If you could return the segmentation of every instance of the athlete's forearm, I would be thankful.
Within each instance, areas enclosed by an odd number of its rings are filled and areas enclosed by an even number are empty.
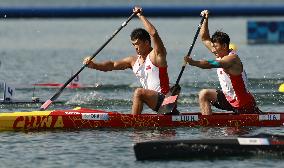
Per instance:
[[[211,69],[212,68],[208,62],[204,60],[200,60],[198,61],[194,61],[193,66],[194,66],[204,69]]]
[[[112,61],[105,61],[107,62],[98,63],[90,62],[88,66],[89,68],[98,70],[103,71],[111,71],[115,69],[114,66],[114,62]]]
[[[200,35],[201,39],[203,42],[206,41],[210,40],[210,36],[208,26],[208,17],[205,17],[205,18],[200,30]]]

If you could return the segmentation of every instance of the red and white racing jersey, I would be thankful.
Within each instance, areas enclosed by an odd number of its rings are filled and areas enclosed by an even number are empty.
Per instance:
[[[145,62],[141,65],[140,66],[139,60],[140,56],[138,56],[138,58],[132,68],[134,73],[140,81],[144,89],[148,89],[163,93],[164,95],[168,93],[170,88],[169,87],[169,80],[168,76],[167,67],[158,67],[153,64],[150,59],[149,54],[146,58]]]
[[[252,95],[248,90],[247,88],[248,84],[247,76],[245,71],[243,68],[243,72],[239,75],[232,75],[225,72],[223,68],[217,68],[217,73],[222,90],[225,95],[227,100],[233,107],[237,108],[241,108],[245,106],[248,106],[256,104],[255,103],[254,97]],[[228,53],[231,54],[233,53]]]

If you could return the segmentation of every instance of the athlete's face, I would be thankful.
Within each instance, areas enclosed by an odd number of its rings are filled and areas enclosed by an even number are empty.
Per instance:
[[[149,46],[149,42],[147,41],[143,41],[139,39],[134,39],[136,40],[131,40],[131,42],[135,49],[138,55],[145,55],[149,54],[147,53],[149,49],[148,50]]]
[[[221,44],[217,42],[213,43],[211,43],[212,49],[212,54],[213,52],[216,56],[217,57],[222,57],[226,55],[227,55],[228,49],[228,48],[227,44]]]

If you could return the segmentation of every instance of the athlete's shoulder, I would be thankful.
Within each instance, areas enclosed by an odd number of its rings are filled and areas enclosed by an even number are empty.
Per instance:
[[[129,63],[130,64],[132,65],[130,66],[133,66],[138,58],[138,56],[136,55],[130,55],[132,56],[125,57],[124,60],[125,61]]]
[[[239,59],[239,55],[238,57],[237,53],[229,53],[229,54],[221,58],[221,60],[233,61]]]

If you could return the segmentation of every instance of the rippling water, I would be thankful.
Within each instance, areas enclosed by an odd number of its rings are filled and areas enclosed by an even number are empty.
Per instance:
[[[176,128],[174,129],[150,129],[140,130],[128,129],[124,130],[114,129],[63,131],[33,132],[1,132],[0,137],[1,148],[0,157],[0,166],[5,167],[123,167],[174,167],[178,166],[183,167],[247,167],[282,167],[283,161],[264,158],[233,158],[222,160],[169,161],[141,162],[136,161],[132,147],[134,143],[147,140],[166,139],[184,139],[247,135],[263,132],[284,134],[283,128],[246,128],[242,129],[224,128]],[[120,25],[124,20],[124,18],[111,19],[101,18],[99,19],[70,19],[40,20],[36,19],[4,20],[0,21],[0,58],[1,62],[0,73],[0,79],[17,87],[15,99],[29,99],[34,95],[43,100],[49,99],[57,90],[50,88],[35,88],[31,85],[35,83],[52,82],[65,83],[73,72],[77,71],[82,66],[81,62],[84,57],[93,53]],[[284,94],[278,92],[279,85],[284,82],[283,69],[283,45],[246,45],[246,21],[257,18],[241,18],[219,18],[210,20],[211,33],[219,28],[230,33],[232,42],[238,46],[238,51],[247,71],[250,83],[250,88],[257,100],[258,104],[263,111],[284,111]],[[107,73],[86,69],[80,75],[80,82],[84,84],[101,84],[97,88],[89,89],[65,89],[58,99],[67,102],[62,104],[53,104],[50,109],[73,108],[77,106],[119,111],[126,113],[130,113],[132,92],[139,84],[130,70]],[[183,57],[190,46],[200,18],[180,18],[170,19],[150,18],[157,28],[167,48],[171,84],[175,82],[183,61]],[[179,108],[183,111],[199,111],[197,100],[197,94],[201,88],[219,88],[215,70],[203,70],[187,66],[181,81],[182,91],[179,101]],[[119,59],[134,53],[129,40],[129,35],[132,29],[143,25],[134,18],[125,29],[121,31],[101,53],[97,55],[96,60],[101,61],[109,59]],[[28,104],[30,105],[0,105],[1,112],[38,110],[39,105]],[[198,39],[193,51],[195,59],[208,58],[213,58]],[[266,19],[283,20],[283,17],[277,18],[261,18]],[[144,112],[152,112],[147,107]]]

